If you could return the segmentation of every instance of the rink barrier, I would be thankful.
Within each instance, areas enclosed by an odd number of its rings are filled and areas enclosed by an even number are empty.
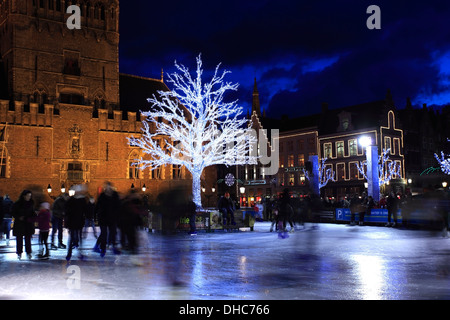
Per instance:
[[[405,210],[399,209],[397,212],[397,223],[404,226],[415,227],[421,227],[435,229],[443,228],[443,218],[434,207],[422,208],[418,207],[410,210]],[[388,209],[372,208],[370,214],[364,214],[364,223],[375,224],[386,224],[388,221]],[[336,223],[342,222],[340,223],[350,222],[351,218],[351,213],[349,208],[335,208],[335,219]],[[359,214],[355,213],[355,222],[359,222]],[[393,217],[391,217],[391,222],[393,222]],[[450,210],[448,213],[450,219]]]
[[[205,208],[197,211],[195,224],[197,231],[213,232],[217,230],[224,230],[222,214],[218,209],[212,208]],[[234,215],[236,225],[229,225],[224,229],[248,230],[253,231],[254,224],[256,219],[254,208],[243,208],[235,210]],[[163,215],[155,212],[149,212],[148,225],[149,232],[158,232],[163,230]],[[190,217],[183,216],[179,218],[176,224],[176,230],[183,231],[190,231]]]
[[[377,223],[388,223],[387,215],[388,216],[388,209],[379,209],[375,208],[370,210],[370,214],[365,213],[364,218],[364,222]],[[335,216],[336,222],[343,222],[351,220],[351,213],[349,208],[335,208]],[[400,223],[402,222],[401,210],[398,210],[397,215],[397,222]],[[357,212],[355,215],[355,221],[359,221],[359,215]]]

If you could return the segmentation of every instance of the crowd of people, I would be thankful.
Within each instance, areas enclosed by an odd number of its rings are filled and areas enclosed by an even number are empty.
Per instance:
[[[16,249],[17,257],[21,260],[24,248],[28,258],[32,259],[32,251],[31,240],[37,228],[39,232],[39,252],[36,257],[47,260],[50,256],[50,250],[67,249],[66,261],[70,261],[74,250],[78,250],[79,258],[83,259],[84,257],[80,248],[90,226],[93,230],[93,234],[96,240],[93,250],[104,257],[109,246],[114,254],[118,254],[125,250],[132,254],[138,254],[138,231],[144,226],[144,221],[148,214],[148,209],[140,194],[132,190],[123,199],[108,181],[104,186],[103,190],[96,201],[88,195],[85,186],[77,185],[73,188],[75,192],[73,196],[63,193],[50,205],[49,201],[36,204],[31,190],[23,190],[18,199],[15,203],[6,195],[1,199],[0,216],[2,223],[0,231],[1,239],[6,236],[7,245],[9,245],[11,230],[16,239]],[[69,233],[67,245],[63,243],[63,231],[65,227]],[[97,236],[96,223],[97,222],[101,233]],[[51,229],[50,244],[48,240]]]
[[[138,253],[138,231],[144,227],[144,221],[148,216],[148,203],[142,199],[140,194],[132,190],[125,197],[120,197],[111,184],[107,182],[97,200],[87,194],[86,186],[80,185],[75,186],[73,197],[64,192],[51,203],[45,202],[35,204],[32,191],[25,189],[14,203],[7,195],[0,199],[0,240],[5,235],[5,243],[9,246],[11,230],[16,239],[16,253],[20,260],[25,249],[28,258],[32,258],[31,239],[37,227],[39,231],[39,252],[37,257],[41,259],[49,259],[50,250],[67,249],[66,261],[71,259],[73,250],[78,249],[79,258],[83,258],[80,248],[89,228],[92,228],[96,241],[93,251],[104,257],[109,246],[115,255],[125,249],[132,254]],[[338,201],[331,202],[316,195],[308,195],[301,198],[291,196],[287,187],[278,198],[265,201],[264,219],[271,222],[270,233],[274,230],[286,234],[288,223],[290,227],[289,232],[294,232],[296,223],[302,225],[307,221],[315,223],[319,221],[319,212],[330,208],[349,208],[351,214],[350,225],[355,225],[357,215],[359,225],[363,225],[365,217],[375,208],[384,208],[388,211],[386,227],[398,226],[397,211],[402,208],[402,224],[408,223],[408,214],[412,206],[416,206],[418,202],[412,203],[410,194],[401,195],[391,192],[377,202],[365,192],[344,197]],[[195,220],[196,216],[196,206],[191,199],[185,199],[186,190],[173,189],[159,195],[157,200],[158,206],[154,208],[163,215],[162,228],[163,232],[173,232],[181,216],[189,217],[191,234],[196,234]],[[236,225],[234,214],[236,209],[229,193],[225,193],[218,202],[218,208],[221,213],[224,229]],[[438,211],[445,228],[449,228],[449,199],[445,202],[433,202],[435,207],[444,204]],[[65,227],[69,233],[67,245],[63,243],[63,232]]]
[[[411,193],[395,193],[392,191],[381,197],[380,201],[376,201],[364,191],[360,194],[356,193],[342,197],[339,201],[310,194],[302,197],[292,197],[287,187],[278,198],[265,201],[265,219],[272,222],[270,230],[287,231],[287,223],[290,227],[289,232],[294,232],[294,225],[297,224],[303,225],[306,220],[314,223],[319,221],[321,212],[329,211],[333,213],[335,208],[348,208],[350,211],[350,226],[358,225],[364,225],[365,218],[370,215],[373,209],[387,209],[387,220],[386,227],[398,227],[398,212],[401,208],[402,224],[406,228],[410,221],[410,213],[415,210],[420,206],[425,207],[421,209],[429,213],[429,224],[435,224],[437,228],[442,224],[446,230],[449,226],[450,204],[450,199],[446,198],[444,194],[426,193],[424,196],[413,201]],[[431,204],[432,208],[426,208],[427,203]],[[434,210],[435,216],[432,215],[430,209]],[[356,216],[358,219],[356,223]]]

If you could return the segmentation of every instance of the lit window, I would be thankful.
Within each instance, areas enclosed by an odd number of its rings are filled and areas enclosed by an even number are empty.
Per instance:
[[[344,143],[343,141],[340,141],[336,142],[336,149],[337,157],[343,157],[344,155]]]

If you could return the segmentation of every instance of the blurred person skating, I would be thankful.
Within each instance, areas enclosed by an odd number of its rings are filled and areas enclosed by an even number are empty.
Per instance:
[[[280,199],[280,205],[279,209],[280,219],[282,220],[283,226],[282,224],[283,230],[284,231],[288,231],[286,230],[287,224],[288,221],[291,227],[290,232],[294,232],[294,225],[292,219],[294,214],[294,210],[292,206],[291,201],[289,190],[287,188],[285,189],[284,189]]]
[[[12,209],[13,203],[11,199],[9,197],[7,193],[3,199],[2,204],[2,206],[3,218],[1,226],[1,232],[5,233],[6,239],[6,245],[9,246],[10,242],[10,235],[12,220]]]
[[[49,202],[45,202],[40,204],[40,209],[37,216],[37,220],[39,232],[39,252],[37,257],[41,259],[46,259],[49,257],[48,238],[49,234],[51,217],[50,206]]]
[[[399,208],[399,200],[393,191],[392,190],[387,198],[386,203],[386,204],[388,212],[388,222],[386,225],[387,227],[392,226],[390,227],[395,227],[397,224],[397,212]],[[393,217],[394,222],[391,222],[391,217]]]
[[[87,210],[85,216],[84,237],[85,239],[87,236],[88,229],[90,226],[93,230],[94,237],[97,239],[98,238],[96,229],[95,224],[95,200],[93,197],[89,197],[89,200],[87,204]]]
[[[349,205],[351,216],[350,221],[350,225],[353,226],[355,225],[355,215],[361,211],[361,199],[360,199],[358,194],[356,193],[355,193],[350,200],[350,207]]]
[[[134,190],[133,190],[123,199],[120,214],[120,218],[121,240],[122,248],[127,248],[131,254],[138,254],[138,230],[143,227],[143,217],[148,213],[143,205],[141,196]]]
[[[87,210],[87,200],[84,193],[84,189],[82,185],[77,185],[74,187],[75,193],[67,202],[66,205],[65,217],[66,221],[66,226],[69,231],[69,235],[68,248],[66,259],[68,262],[72,256],[72,252],[74,248],[78,249],[80,259],[83,259],[83,255],[81,253],[80,248],[82,244],[82,239],[81,235],[85,220],[85,213]]]
[[[63,229],[64,225],[65,207],[69,197],[68,193],[64,193],[57,197],[52,206],[52,214],[51,223],[52,227],[51,240],[51,245],[50,247],[53,251],[59,248],[65,249],[66,246],[63,242]],[[58,246],[56,246],[54,242],[56,233],[58,233]]]
[[[118,193],[113,188],[112,184],[108,182],[104,184],[104,190],[100,195],[97,202],[95,211],[97,215],[98,221],[100,228],[100,235],[94,248],[94,251],[99,252],[103,258],[106,252],[106,248],[108,244],[112,245],[114,254],[118,254],[121,252],[116,247],[116,243],[117,225],[120,207],[120,201]]]
[[[20,195],[19,199],[13,204],[12,211],[12,215],[14,219],[13,235],[16,236],[16,252],[19,259],[20,259],[23,252],[23,242],[25,239],[25,248],[28,258],[31,259],[32,250],[31,245],[31,238],[35,231],[35,227],[34,225],[36,216],[34,210],[34,203],[32,199],[32,193],[28,190],[24,190]]]

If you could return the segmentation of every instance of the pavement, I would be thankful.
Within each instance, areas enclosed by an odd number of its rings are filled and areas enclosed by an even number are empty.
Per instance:
[[[270,222],[256,222],[253,232],[200,232],[195,236],[182,233],[171,236],[145,232],[140,233],[140,252],[136,256],[126,252],[116,256],[110,249],[104,258],[91,250],[96,240],[92,233],[88,234],[80,250],[74,248],[72,261],[66,262],[67,249],[52,250],[49,260],[40,260],[35,257],[38,252],[37,235],[33,237],[33,255],[29,260],[24,253],[22,260],[16,259],[14,239],[7,247],[4,241],[0,243],[0,299],[56,300],[60,299],[117,300],[322,300],[450,300],[450,238],[444,237],[442,232],[426,230],[413,230],[375,226],[351,226],[344,224],[308,224],[298,227],[284,238],[275,232],[269,232]],[[67,233],[63,237],[67,244]],[[80,258],[80,251],[85,258]]]

